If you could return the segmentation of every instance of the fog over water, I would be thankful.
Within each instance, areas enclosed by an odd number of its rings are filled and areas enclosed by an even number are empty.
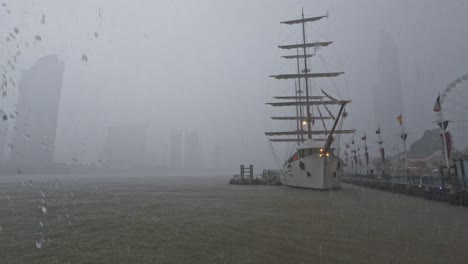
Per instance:
[[[468,45],[467,0],[439,1],[435,0],[395,1],[376,0],[292,1],[176,1],[172,0],[150,1],[32,1],[4,1],[0,11],[0,64],[4,65],[17,51],[17,42],[22,48],[15,70],[8,72],[19,84],[22,72],[30,68],[42,57],[55,53],[64,64],[64,70],[54,155],[55,162],[73,163],[74,157],[80,163],[97,162],[104,148],[109,127],[128,125],[147,127],[146,149],[159,164],[169,155],[171,131],[178,130],[198,131],[202,167],[212,167],[215,162],[230,170],[236,170],[241,163],[255,164],[256,168],[276,167],[263,132],[288,128],[267,119],[271,113],[281,113],[264,105],[275,95],[291,95],[294,87],[292,82],[272,80],[268,75],[295,72],[295,65],[279,58],[289,53],[278,50],[277,45],[300,42],[299,27],[280,25],[280,21],[299,18],[302,5],[306,16],[329,14],[329,19],[312,24],[307,31],[307,40],[330,40],[335,42],[319,52],[328,70],[346,72],[345,76],[319,86],[331,89],[332,95],[353,100],[345,126],[357,129],[359,138],[365,131],[373,142],[378,122],[382,125],[384,138],[390,149],[398,140],[399,127],[395,119],[399,112],[403,112],[410,141],[416,139],[427,129],[435,127],[432,108],[436,97],[450,82],[468,72],[468,53],[464,50]],[[14,111],[18,93],[13,90],[2,102],[4,111]],[[19,32],[11,43],[5,40],[16,26]],[[278,144],[278,150],[283,158],[286,147]],[[320,62],[313,70],[326,70]],[[389,105],[382,110],[382,100]],[[385,120],[378,114],[386,111]]]

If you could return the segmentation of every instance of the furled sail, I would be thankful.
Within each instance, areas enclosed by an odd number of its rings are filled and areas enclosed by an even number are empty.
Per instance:
[[[307,97],[310,100],[316,100],[324,98],[324,96],[308,96],[310,97],[302,96],[277,96],[272,98],[277,99],[294,100],[307,100]]]
[[[286,55],[281,57],[287,59],[293,59],[302,58],[306,57],[304,58],[310,58],[314,55],[312,54],[306,54],[305,56],[303,55]]]
[[[336,105],[347,104],[351,102],[351,100],[347,100],[345,101],[308,101],[310,102],[303,101],[299,102],[295,101],[289,102],[277,102],[267,103],[265,104],[271,105],[275,107],[282,106],[298,106],[317,105]]]
[[[284,49],[295,49],[299,48],[320,47],[325,47],[333,43],[332,41],[329,41],[325,42],[317,42],[301,44],[297,44],[283,45],[278,46],[279,48]]]
[[[318,16],[316,17],[304,18],[300,19],[285,21],[279,23],[283,24],[287,24],[290,25],[302,23],[308,22],[312,22],[317,21],[323,18],[328,17],[326,16]]]
[[[307,132],[309,131],[296,131],[276,132],[265,132],[265,135],[268,136],[272,136],[291,135],[326,135],[331,131],[319,130],[314,130],[314,131]],[[351,129],[347,130],[336,130],[335,129],[334,134],[351,134],[356,132],[356,130],[354,129]]]
[[[291,116],[289,117],[271,117],[271,119],[276,120],[305,120],[308,118],[304,117]],[[332,119],[332,117],[324,117],[316,116],[312,116],[311,115],[310,120],[325,120]]]
[[[299,139],[291,138],[284,138],[282,139],[268,139],[272,142],[297,142],[298,140]],[[311,140],[316,141],[326,141],[326,139],[322,138],[314,138]],[[298,141],[303,141],[301,142],[308,140],[306,139],[302,139]]]
[[[331,72],[329,73],[317,73],[289,74],[285,74],[273,75],[269,76],[272,77],[276,79],[288,79],[307,78],[316,78],[331,77],[335,77],[345,73],[343,72]]]

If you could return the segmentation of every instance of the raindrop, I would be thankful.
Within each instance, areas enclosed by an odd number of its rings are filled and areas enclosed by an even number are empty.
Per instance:
[[[11,42],[10,36],[9,38],[7,35],[6,40],[7,42]]]
[[[14,29],[15,34],[18,34],[19,32],[18,28],[16,26]]]
[[[15,39],[16,38],[14,34],[10,32],[9,35],[12,39]]]
[[[83,54],[81,58],[83,60],[81,61],[88,62],[88,58],[86,54]]]
[[[42,40],[40,35],[36,35],[35,37],[35,41],[41,41]]]
[[[41,191],[41,195],[44,199],[46,196],[46,195],[44,191],[42,189]]]
[[[9,142],[8,147],[9,151],[13,151],[14,148],[12,144],[10,143]]]
[[[46,146],[45,142],[42,142],[42,147],[45,148]]]
[[[33,182],[32,184],[32,180],[29,180],[29,185],[32,186]],[[18,170],[19,170],[19,169],[18,168]]]
[[[76,163],[78,163],[78,161],[76,157],[73,157],[73,161]]]
[[[30,141],[31,137],[29,134],[25,134],[25,139],[28,141]]]
[[[0,232],[3,231],[3,228],[1,224],[0,227]]]
[[[97,39],[99,36],[97,32],[94,32],[94,35]]]
[[[40,227],[44,227],[44,225],[42,221],[39,222]]]
[[[61,218],[60,214],[57,214],[57,216],[60,222],[62,220],[62,216]]]
[[[22,174],[22,171],[18,168],[17,170],[18,174]],[[32,183],[30,180],[30,185],[32,185]]]
[[[42,14],[41,23],[41,24],[45,24],[45,18],[46,20],[45,14]]]
[[[7,121],[8,120],[8,116],[5,114],[4,113],[2,117],[3,121]]]
[[[7,93],[8,92],[4,91],[2,93],[2,99],[5,99],[7,97]]]
[[[41,240],[35,241],[35,244],[37,249],[41,249],[43,247],[44,241],[42,238]]]
[[[41,209],[44,214],[47,214],[47,208],[45,206],[41,206]]]

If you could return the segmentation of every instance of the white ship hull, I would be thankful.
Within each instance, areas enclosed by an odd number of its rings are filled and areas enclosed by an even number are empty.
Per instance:
[[[341,159],[333,155],[326,157],[321,157],[317,154],[301,158],[292,162],[287,165],[283,173],[283,184],[292,187],[316,189],[333,189],[340,188],[341,184],[341,180],[343,173],[343,163]]]

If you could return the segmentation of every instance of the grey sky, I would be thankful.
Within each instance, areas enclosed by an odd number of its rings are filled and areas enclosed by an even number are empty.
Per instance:
[[[377,69],[380,35],[383,30],[396,40],[404,102],[404,113],[408,131],[416,136],[434,125],[432,107],[437,93],[451,81],[468,72],[468,53],[464,52],[468,44],[468,2],[461,0],[440,1],[436,0],[394,1],[378,0],[266,1],[118,1],[114,0],[90,1],[69,1],[57,0],[37,1],[21,0],[17,1],[4,1],[11,14],[7,14],[2,6],[0,18],[0,42],[15,26],[20,29],[19,39],[32,45],[24,49],[18,68],[25,69],[41,56],[57,53],[65,63],[65,71],[55,156],[57,161],[69,161],[84,148],[87,154],[81,158],[92,162],[102,148],[107,127],[120,124],[147,124],[149,128],[148,143],[150,150],[157,151],[169,140],[169,130],[185,128],[199,131],[208,156],[214,147],[220,147],[225,151],[224,155],[235,170],[240,163],[253,163],[260,167],[273,167],[274,163],[263,133],[267,129],[280,129],[281,126],[266,120],[270,111],[264,104],[274,95],[289,93],[294,88],[292,83],[270,80],[269,75],[294,70],[294,65],[281,61],[280,56],[288,53],[276,49],[279,44],[299,41],[299,28],[280,25],[280,21],[299,17],[301,5],[307,15],[320,15],[330,12],[329,20],[311,25],[308,35],[310,40],[332,40],[335,44],[322,51],[322,57],[331,65],[329,70],[345,71],[347,76],[336,81],[340,94],[353,100],[348,126],[368,133],[373,141],[376,122],[373,115],[372,90],[378,83]],[[4,64],[15,50],[6,44],[1,46],[0,63]],[[386,137],[394,137],[398,130],[397,120],[385,120],[379,122],[393,122],[395,129],[386,133]],[[34,35],[41,35],[42,41],[33,46]],[[87,64],[81,60],[82,53],[88,56]],[[46,17],[46,24],[40,23],[43,12]]]

